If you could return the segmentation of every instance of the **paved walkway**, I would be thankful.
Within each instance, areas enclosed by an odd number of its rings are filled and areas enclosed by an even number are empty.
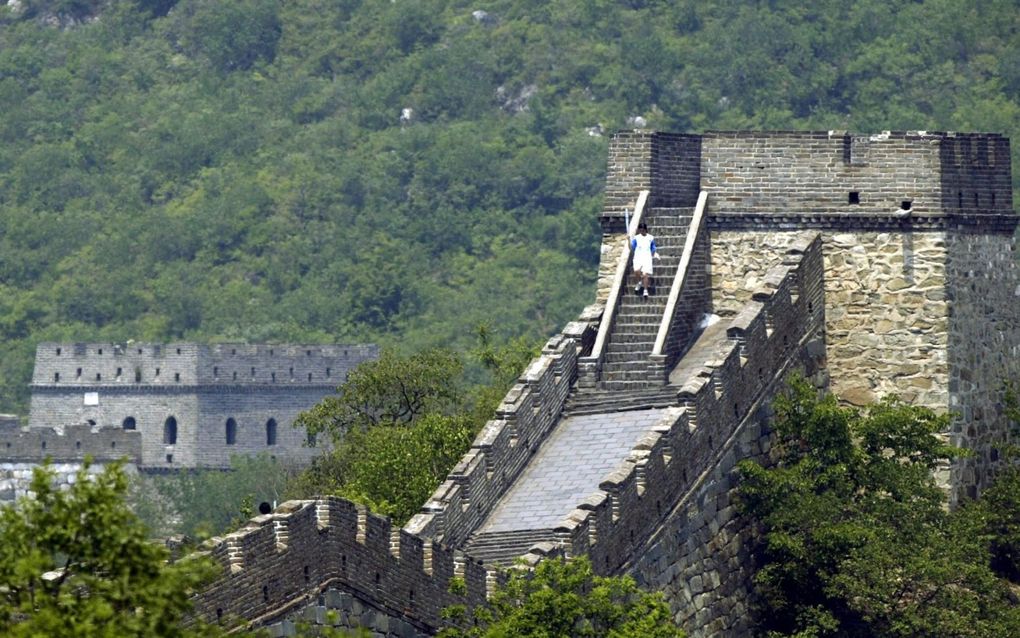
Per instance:
[[[599,483],[625,458],[640,438],[664,414],[665,408],[568,417],[560,422],[514,484],[503,497],[478,531],[484,533],[536,529],[550,529],[556,525],[586,497],[597,491]]]

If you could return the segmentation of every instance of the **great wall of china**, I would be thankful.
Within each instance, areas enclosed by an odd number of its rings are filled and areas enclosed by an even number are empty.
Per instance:
[[[689,135],[634,131],[618,133],[611,141],[602,225],[603,245],[595,303],[548,341],[445,482],[402,530],[339,498],[291,502],[204,547],[224,568],[224,576],[196,598],[198,616],[211,621],[268,627],[274,635],[291,635],[295,619],[369,628],[376,636],[429,636],[441,625],[440,610],[453,602],[481,603],[497,579],[496,569],[520,557],[533,562],[548,554],[589,555],[600,574],[632,574],[641,585],[664,591],[676,618],[692,636],[746,636],[753,629],[750,550],[753,531],[734,508],[735,464],[745,458],[768,460],[770,402],[793,370],[859,405],[888,393],[954,415],[949,440],[975,452],[940,475],[953,501],[978,494],[994,470],[1007,426],[1001,403],[1001,382],[1020,373],[1020,279],[1016,264],[1009,142],[999,135],[914,132],[858,136],[840,132],[726,132]],[[627,284],[627,220],[647,222],[663,253],[651,298],[638,297]],[[448,593],[453,576],[464,578],[466,594]]]

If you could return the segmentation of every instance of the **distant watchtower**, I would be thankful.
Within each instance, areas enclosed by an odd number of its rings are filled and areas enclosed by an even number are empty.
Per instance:
[[[170,344],[46,343],[38,345],[32,385],[30,427],[56,427],[83,422],[141,432],[143,467],[227,467],[231,455],[266,452],[282,460],[307,461],[314,453],[303,433],[290,427],[299,412],[308,409],[346,380],[349,370],[361,362],[379,356],[375,345],[262,345],[222,344],[209,346],[183,342]]]

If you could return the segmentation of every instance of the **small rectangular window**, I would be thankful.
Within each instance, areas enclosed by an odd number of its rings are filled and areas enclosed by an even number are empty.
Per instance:
[[[850,191],[848,195],[848,203],[851,205],[860,205],[860,193],[856,191]]]
[[[157,367],[155,370],[155,377],[159,377],[160,375],[160,368]]]
[[[215,367],[214,365],[213,372],[214,378],[217,378],[218,376],[218,367]]]
[[[99,348],[97,352],[98,352],[98,355],[102,355],[103,353],[103,349],[101,348]]]
[[[54,382],[59,382],[60,380],[60,376],[59,372],[55,372],[54,375]]]
[[[179,356],[181,353],[181,348],[176,348],[176,352]]]
[[[116,375],[119,379],[122,375],[122,368],[118,367],[116,371]]]
[[[101,373],[96,373],[96,381],[101,381]]]
[[[79,379],[81,378],[82,374],[82,368],[77,368],[76,373],[76,378]]]
[[[174,381],[176,382],[180,382],[180,373],[175,372],[174,375]]]
[[[58,347],[57,349],[56,347],[56,354],[57,356],[61,356],[62,352],[62,349]]]

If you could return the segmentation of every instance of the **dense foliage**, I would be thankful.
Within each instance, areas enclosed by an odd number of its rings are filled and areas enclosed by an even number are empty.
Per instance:
[[[288,485],[287,492],[296,498],[320,494],[336,494],[367,505],[401,524],[417,512],[469,448],[477,432],[492,415],[500,399],[538,349],[519,338],[497,348],[490,343],[488,333],[482,329],[478,346],[472,350],[473,357],[488,374],[488,382],[469,388],[463,377],[464,365],[460,357],[448,349],[431,349],[405,356],[386,349],[377,361],[362,362],[336,392],[299,416],[294,425],[306,429],[311,436],[327,434],[331,442],[313,462],[311,466]]]
[[[0,509],[0,634],[13,637],[164,637],[211,636],[219,633],[204,627],[183,628],[179,621],[190,606],[189,596],[201,582],[215,573],[216,567],[194,558],[167,565],[168,550],[149,541],[144,528],[123,503],[128,481],[119,465],[111,465],[92,478],[86,468],[79,472],[73,485],[66,491],[54,488],[52,472],[46,467],[36,468],[31,487],[35,497],[20,499],[17,505]]]
[[[1011,509],[985,501],[950,512],[944,508],[944,495],[935,483],[932,471],[957,453],[937,436],[948,425],[948,417],[888,399],[863,411],[840,406],[832,395],[818,400],[812,387],[800,381],[776,403],[776,430],[779,437],[778,465],[767,470],[750,461],[741,462],[741,506],[763,524],[762,562],[754,580],[765,605],[760,616],[763,635],[855,637],[886,636],[1020,636],[1020,613],[1006,585],[990,568],[996,535],[989,524],[990,516],[1017,517],[1016,494]]]
[[[24,412],[34,346],[40,340],[125,340],[376,341],[413,350],[432,345],[466,349],[474,326],[488,320],[498,336],[549,334],[590,300],[598,240],[596,221],[608,132],[643,117],[652,128],[699,131],[707,128],[936,129],[1020,132],[1020,15],[1013,0],[882,0],[795,2],[528,0],[381,2],[306,0],[20,0],[0,5],[0,411]]]
[[[682,638],[685,634],[673,623],[669,609],[661,593],[651,593],[640,590],[630,576],[604,577],[596,575],[588,558],[584,556],[570,560],[550,559],[542,561],[532,570],[511,570],[508,581],[496,589],[489,601],[489,607],[472,609],[472,623],[464,622],[467,610],[461,606],[445,610],[452,625],[438,634],[442,638],[499,638],[503,637],[532,638],[560,637],[581,638]]]
[[[256,456],[235,456],[231,458],[229,471],[207,468],[184,470],[174,473],[141,474],[133,478],[128,498],[131,509],[147,527],[151,536],[161,538],[182,534],[195,542],[235,530],[257,513],[260,503],[278,504],[286,500],[288,487],[299,473],[299,468],[277,461],[266,454]]]

